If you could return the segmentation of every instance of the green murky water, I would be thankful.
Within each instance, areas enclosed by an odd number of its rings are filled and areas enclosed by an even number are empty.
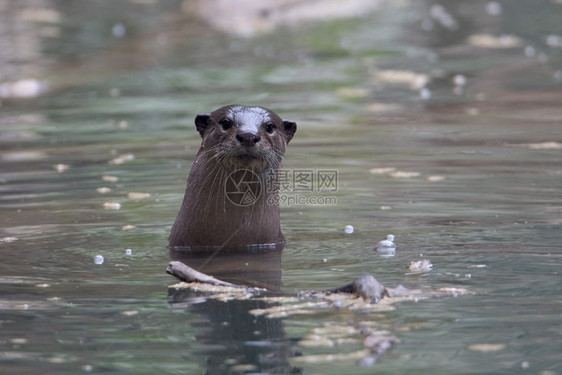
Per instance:
[[[557,2],[448,2],[444,8],[429,2],[389,2],[364,17],[302,22],[250,37],[225,35],[197,16],[197,7],[190,2],[122,2],[93,9],[86,1],[67,6],[47,1],[35,12],[3,2],[2,31],[16,56],[4,59],[0,128],[0,256],[0,369],[7,374],[60,374],[103,373],[126,374],[259,373],[348,374],[393,373],[501,373],[560,374],[562,370],[562,285],[559,273],[562,253],[562,30],[559,22],[562,6]],[[291,173],[305,170],[337,172],[335,191],[303,192],[305,204],[282,207],[282,223],[288,243],[282,253],[254,254],[210,262],[204,270],[234,281],[256,280],[278,286],[289,296],[302,290],[336,287],[369,272],[386,285],[413,288],[466,288],[476,294],[401,303],[398,310],[382,313],[360,313],[336,308],[282,318],[255,317],[248,311],[269,305],[263,301],[168,300],[167,286],[175,281],[163,272],[171,257],[165,243],[183,195],[185,178],[200,141],[192,121],[196,114],[232,102],[267,106],[300,125],[283,164]],[[372,366],[350,355],[365,348],[360,332],[326,346],[307,346],[301,341],[320,328],[332,325],[351,327],[368,324],[401,340]],[[50,88],[34,98],[14,98],[14,81],[32,77]],[[396,235],[396,256],[381,258],[373,248],[389,233]],[[430,258],[434,270],[423,274],[409,275],[408,262]],[[317,197],[335,199],[335,204],[309,204]],[[352,234],[343,233],[346,224],[355,227]],[[102,265],[93,262],[96,255],[104,256]],[[195,265],[207,259],[190,259]]]

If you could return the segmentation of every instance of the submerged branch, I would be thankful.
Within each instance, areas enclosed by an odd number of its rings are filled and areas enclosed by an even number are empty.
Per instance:
[[[213,285],[230,287],[235,288],[245,288],[242,286],[230,283],[217,279],[212,276],[205,274],[194,269],[188,266],[181,262],[177,261],[171,261],[166,270],[167,273],[177,278],[181,281],[190,282],[196,282]]]

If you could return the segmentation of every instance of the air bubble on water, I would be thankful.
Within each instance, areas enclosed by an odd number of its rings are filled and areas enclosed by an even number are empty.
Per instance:
[[[112,33],[114,37],[119,38],[123,37],[126,33],[126,27],[121,23],[116,23],[112,28]]]
[[[461,74],[456,74],[453,78],[453,84],[456,86],[465,86],[467,82],[466,76],[465,76]]]
[[[396,246],[394,243],[395,236],[391,234],[389,234],[386,239],[379,242],[378,247],[384,247],[388,248],[392,247],[395,248]]]
[[[546,36],[546,44],[553,48],[562,46],[562,37],[557,35],[551,35],[553,34]]]
[[[524,52],[525,56],[530,57],[534,57],[536,53],[536,51],[534,47],[529,45],[525,47]]]
[[[428,88],[424,88],[420,90],[420,98],[424,100],[429,100],[431,97],[431,92]]]
[[[347,234],[352,234],[354,231],[354,227],[351,225],[346,225],[344,229],[344,232]]]
[[[94,263],[98,265],[100,265],[104,263],[104,257],[101,255],[96,255],[94,258]]]
[[[125,251],[126,255],[132,255],[132,251],[133,253],[132,249],[128,248],[130,249],[126,249]]]
[[[380,255],[386,257],[390,257],[395,255],[396,246],[394,242],[395,236],[391,234],[388,234],[385,240],[380,241],[378,244],[376,249],[379,254]]]
[[[501,4],[495,1],[492,1],[486,4],[486,13],[491,16],[497,16],[501,14],[502,12],[502,8]]]
[[[323,258],[322,260],[324,263],[328,262],[328,259],[327,258]]]

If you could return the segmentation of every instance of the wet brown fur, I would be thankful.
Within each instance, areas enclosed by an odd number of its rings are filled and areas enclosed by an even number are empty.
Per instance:
[[[198,115],[195,120],[196,127],[203,139],[189,175],[183,201],[169,238],[170,248],[181,247],[217,246],[237,248],[252,245],[281,243],[285,241],[281,229],[277,195],[278,191],[265,183],[281,165],[286,146],[296,132],[296,123],[283,120],[273,112],[263,107],[248,107],[231,105],[220,108],[210,114]],[[258,175],[262,182],[260,195],[256,202],[247,206],[234,205],[226,196],[225,187],[229,175],[239,178],[249,170]],[[256,135],[260,139],[250,146],[244,144],[236,136],[242,133],[243,121],[249,119],[255,123]],[[232,124],[228,129],[224,129],[224,124]],[[273,126],[274,132],[268,132]]]

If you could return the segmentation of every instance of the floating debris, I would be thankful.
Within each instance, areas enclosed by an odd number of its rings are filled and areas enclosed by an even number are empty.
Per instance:
[[[513,35],[507,35],[495,36],[488,34],[474,34],[468,38],[468,44],[476,47],[490,49],[503,49],[520,47],[523,44],[521,39]]]
[[[69,165],[65,164],[57,164],[52,167],[58,172],[61,173],[69,169],[70,167]]]
[[[134,225],[129,224],[124,226],[120,229],[125,230],[129,230],[134,229],[137,227]]]
[[[206,283],[194,282],[182,282],[168,286],[169,292],[172,295],[186,289],[196,292],[205,293],[207,298],[209,298],[223,301],[238,300],[246,300],[255,297],[250,291],[259,291],[259,288],[245,288],[216,285]]]
[[[101,188],[97,188],[96,191],[101,194],[105,194],[110,192],[112,189],[108,187],[99,187]]]
[[[130,154],[125,154],[111,160],[109,162],[110,165],[118,165],[131,161],[135,159],[135,157],[133,154],[129,153]]]
[[[428,259],[423,259],[425,260],[418,261],[414,261],[410,262],[409,266],[409,270],[414,273],[419,273],[428,272],[434,267]]]
[[[51,9],[44,7],[27,7],[20,10],[17,16],[17,20],[22,21],[43,23],[56,24],[61,22],[62,16],[60,12],[56,10]]]
[[[541,143],[534,143],[528,144],[528,148],[533,149],[561,149],[562,147],[562,143],[556,142],[543,142]]]
[[[553,48],[560,47],[562,47],[562,36],[551,34],[546,37],[546,44]]]
[[[16,237],[3,237],[5,238],[0,238],[0,242],[3,243],[11,243],[16,241],[19,239]]]
[[[102,175],[102,180],[108,182],[116,182],[120,179],[118,177],[109,175],[104,175],[103,177]]]
[[[498,343],[494,344],[472,344],[468,346],[468,349],[472,351],[485,352],[493,352],[503,350],[506,348],[506,344]]]
[[[354,227],[351,225],[346,225],[344,229],[344,232],[347,234],[352,234],[354,231]]]
[[[427,86],[427,84],[432,80],[428,74],[418,73],[412,71],[400,70],[379,70],[376,75],[379,80],[396,84],[400,84],[407,85],[413,90],[419,90]]]
[[[375,168],[369,169],[369,173],[377,175],[378,174],[387,174],[396,171],[396,168],[392,167],[384,167],[380,168]]]
[[[429,176],[427,177],[427,181],[432,182],[437,182],[445,180],[445,178],[444,176],[436,175],[432,175],[434,176]]]
[[[0,83],[0,98],[35,98],[48,91],[48,85],[44,82],[39,81],[35,79],[22,79],[17,81],[11,82]]]
[[[371,103],[366,105],[365,108],[367,111],[375,113],[387,112],[399,110],[402,106],[395,104],[384,103],[380,103],[374,102],[376,103]]]
[[[322,363],[342,361],[356,361],[363,366],[370,366],[374,364],[382,354],[391,349],[394,344],[400,340],[388,331],[377,329],[378,325],[374,325],[370,322],[352,323],[353,324],[338,322],[326,322],[320,327],[314,328],[298,342],[298,345],[304,348],[324,348],[341,347],[337,353],[305,355],[299,356],[292,359],[298,362],[311,363]],[[347,345],[352,345],[353,351],[346,353],[342,353]],[[358,350],[356,346],[362,344],[364,348]]]
[[[135,192],[129,192],[127,196],[129,198],[127,199],[139,200],[146,199],[152,196],[151,195],[150,193]]]
[[[46,159],[48,155],[44,152],[40,151],[15,151],[11,152],[5,152],[1,154],[1,160],[10,162],[29,161]]]
[[[389,173],[389,177],[390,176],[394,178],[408,178],[419,177],[420,175],[420,173],[418,172],[400,171],[397,171]]]
[[[121,204],[116,202],[107,202],[103,204],[103,208],[106,209],[114,210],[118,210],[121,208]]]
[[[342,97],[347,98],[363,98],[369,95],[370,91],[369,89],[365,88],[359,88],[341,87],[336,90],[336,94]]]
[[[11,343],[17,345],[22,345],[27,344],[28,340],[25,338],[13,338],[9,340],[10,342]]]

